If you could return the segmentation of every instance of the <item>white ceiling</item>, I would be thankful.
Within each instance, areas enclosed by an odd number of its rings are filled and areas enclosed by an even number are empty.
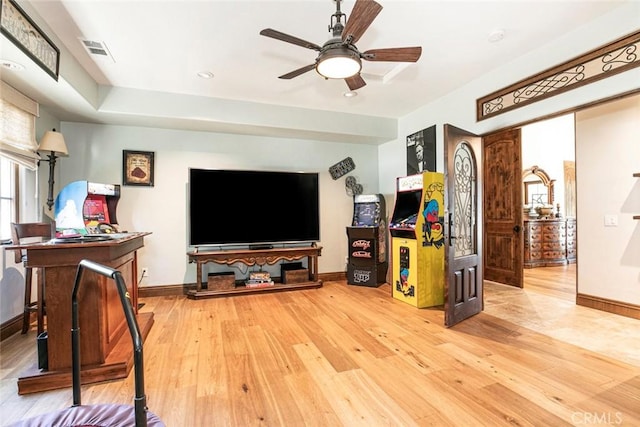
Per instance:
[[[313,62],[318,52],[259,35],[260,29],[271,28],[322,45],[329,37],[328,27],[336,6],[334,0],[231,0],[136,0],[19,0],[18,2],[61,48],[60,80],[56,82],[1,36],[0,57],[23,63],[27,69],[21,72],[2,70],[2,78],[39,102],[63,121],[85,121],[151,124],[153,114],[134,102],[139,90],[170,94],[173,103],[194,106],[193,101],[207,99],[251,102],[268,114],[273,105],[396,119],[403,116],[507,62],[555,39],[622,5],[625,1],[574,0],[570,1],[422,1],[378,0],[384,8],[357,44],[360,51],[376,48],[423,46],[422,58],[415,64],[363,62],[363,76],[368,84],[353,99],[342,96],[348,89],[343,80],[325,80],[313,70],[291,80],[282,80],[277,77]],[[102,42],[109,50],[114,60],[88,56],[81,39]],[[114,89],[128,96],[130,107],[109,108],[104,104],[105,94]],[[182,120],[178,127],[200,129],[207,120],[200,116]],[[488,41],[490,32],[504,30],[504,39],[496,43]],[[197,77],[196,72],[211,71],[216,76],[208,80]],[[354,2],[347,0],[341,4],[348,18]],[[505,76],[505,85],[520,79]]]

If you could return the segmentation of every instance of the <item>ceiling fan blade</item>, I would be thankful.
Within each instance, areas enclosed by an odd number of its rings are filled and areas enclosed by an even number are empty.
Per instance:
[[[300,68],[291,72],[288,73],[278,77],[281,79],[291,79],[309,71],[315,68],[316,64],[315,63]]]
[[[342,40],[349,43],[354,44],[358,41],[382,9],[382,6],[373,0],[357,0],[353,8],[342,33]]]
[[[422,47],[403,47],[401,48],[374,49],[366,51],[362,54],[363,59],[370,61],[404,62],[417,62],[421,55],[422,51]]]
[[[273,38],[279,40],[300,46],[306,48],[318,51],[322,50],[320,46],[316,44],[281,32],[270,28],[260,30],[260,35]]]
[[[350,90],[356,90],[361,88],[365,86],[367,84],[366,83],[359,73],[353,76],[345,79],[345,80]]]

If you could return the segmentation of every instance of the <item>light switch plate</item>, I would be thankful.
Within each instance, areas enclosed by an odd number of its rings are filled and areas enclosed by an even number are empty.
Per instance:
[[[613,214],[606,214],[604,217],[604,224],[605,226],[614,227],[618,226],[618,216]]]

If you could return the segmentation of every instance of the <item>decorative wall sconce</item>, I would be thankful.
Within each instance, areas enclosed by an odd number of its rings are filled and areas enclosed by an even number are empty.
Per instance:
[[[63,135],[54,129],[51,131],[47,131],[43,137],[38,148],[39,152],[45,151],[49,152],[48,159],[44,159],[40,160],[49,162],[48,196],[47,201],[48,209],[51,210],[54,203],[53,197],[54,177],[54,172],[56,160],[59,156],[56,154],[67,156],[68,152]]]

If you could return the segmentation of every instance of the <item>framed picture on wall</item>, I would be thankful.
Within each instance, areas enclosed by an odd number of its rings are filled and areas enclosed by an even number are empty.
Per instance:
[[[425,171],[436,172],[436,128],[435,125],[407,136],[406,144],[407,154],[407,175],[411,175],[421,173]]]
[[[60,51],[51,40],[33,21],[17,3],[13,0],[0,0],[0,32],[35,62],[39,66],[52,77],[57,81],[59,73]]]
[[[123,185],[140,186],[154,186],[154,152],[140,151],[123,150]]]

